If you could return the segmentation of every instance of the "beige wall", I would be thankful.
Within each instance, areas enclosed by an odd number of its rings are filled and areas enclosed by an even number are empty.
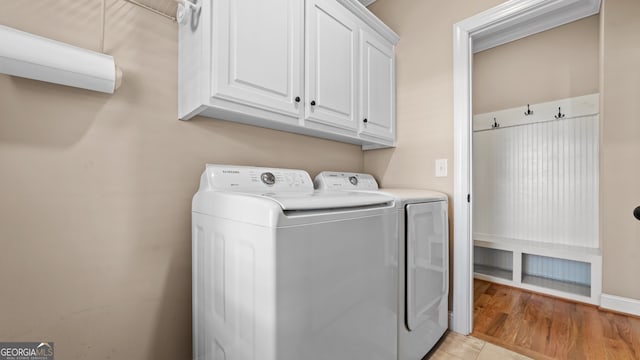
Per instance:
[[[177,26],[169,20],[120,0],[108,2],[106,51],[114,56],[124,71],[124,83],[114,96],[0,75],[0,303],[0,340],[55,341],[57,359],[189,359],[191,350],[191,200],[206,162],[213,162],[301,168],[313,174],[325,169],[362,171],[363,154],[356,146],[202,118],[186,122],[177,120]],[[40,0],[36,1],[3,1],[0,5],[0,23],[97,51],[100,37],[100,0]]]
[[[475,54],[473,61],[473,114],[479,114],[509,108],[523,106],[526,110],[526,105],[595,93],[599,93],[599,16],[595,15],[568,24],[484,51]]]
[[[603,108],[601,142],[601,230],[603,249],[603,292],[620,296],[640,299],[640,283],[637,278],[640,273],[640,223],[632,215],[633,208],[640,205],[640,0],[605,0],[602,12],[602,81],[602,102]]]
[[[436,2],[409,0],[378,0],[368,8],[401,36],[397,51],[397,148],[367,151],[364,156],[364,167],[366,172],[373,173],[383,186],[404,186],[439,190],[451,195],[453,182],[452,174],[453,164],[453,24],[503,2],[499,0],[465,1],[461,0]],[[435,178],[435,160],[441,158],[449,159],[449,176],[445,178]]]

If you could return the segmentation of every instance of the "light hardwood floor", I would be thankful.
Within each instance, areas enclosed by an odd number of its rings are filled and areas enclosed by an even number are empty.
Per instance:
[[[640,319],[632,317],[600,310],[595,306],[568,301],[480,280],[474,280],[474,327],[473,336],[529,356],[536,359],[585,359],[610,360],[640,359]]]
[[[448,332],[438,344],[423,360],[429,359],[434,360],[517,360],[531,359],[527,357],[492,344],[471,336],[465,336],[452,332]]]

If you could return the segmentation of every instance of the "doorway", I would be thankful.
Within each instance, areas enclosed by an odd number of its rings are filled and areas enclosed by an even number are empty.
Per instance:
[[[465,335],[471,332],[473,324],[473,257],[471,196],[472,192],[472,169],[471,126],[472,112],[471,87],[472,59],[473,53],[500,45],[598,13],[600,8],[600,0],[579,1],[575,0],[512,0],[458,23],[454,25],[454,193],[453,201],[454,217],[454,236],[453,305],[451,329]]]

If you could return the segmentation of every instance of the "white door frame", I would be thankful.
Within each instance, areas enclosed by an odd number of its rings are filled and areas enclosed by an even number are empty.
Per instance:
[[[472,188],[472,152],[471,140],[472,99],[471,82],[473,53],[484,50],[599,13],[601,0],[510,0],[498,6],[454,24],[454,58],[453,62],[454,84],[454,180],[453,206],[454,224],[453,269],[453,303],[451,329],[466,336],[472,331],[473,307],[473,254],[472,227],[472,210],[467,198]]]

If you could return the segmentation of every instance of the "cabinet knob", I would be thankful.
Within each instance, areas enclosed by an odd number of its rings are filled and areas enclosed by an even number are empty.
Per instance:
[[[364,118],[363,121],[364,123],[368,123],[368,119],[366,118]]]
[[[315,106],[316,104],[315,100],[312,100],[310,103],[311,106]]]
[[[299,103],[301,100],[299,96],[296,96],[294,100],[295,100],[296,103]]]

